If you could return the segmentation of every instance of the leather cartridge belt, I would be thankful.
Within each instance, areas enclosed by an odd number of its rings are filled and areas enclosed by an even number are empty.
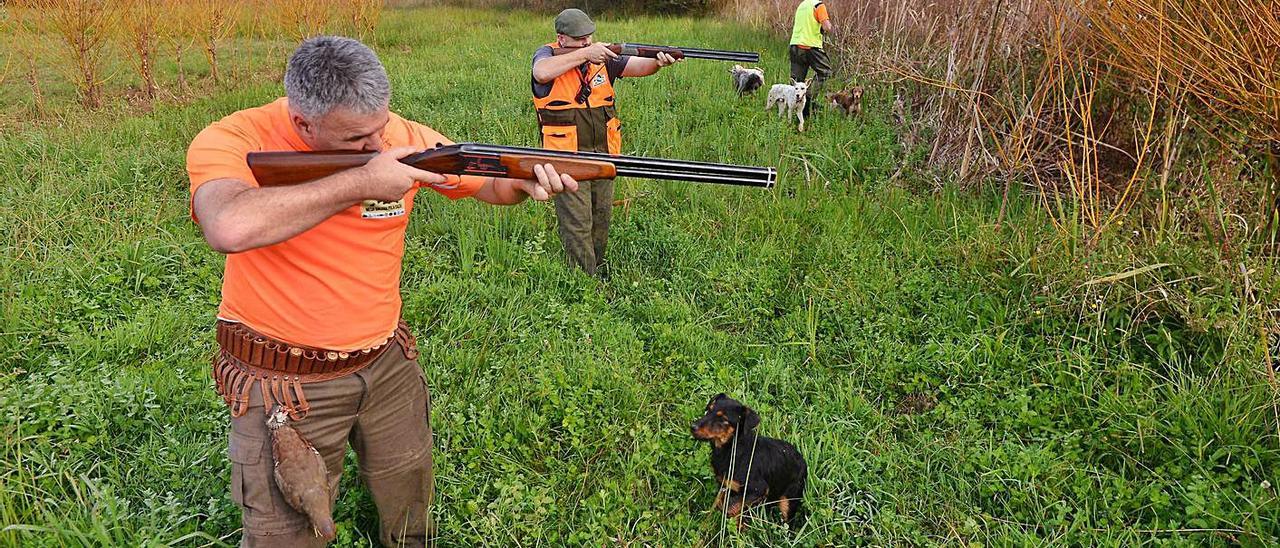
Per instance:
[[[407,359],[415,359],[417,355],[416,342],[406,323],[401,319],[392,335],[377,345],[360,350],[337,351],[292,344],[264,335],[240,323],[217,320],[216,335],[219,351],[213,361],[213,375],[218,393],[230,408],[233,417],[242,416],[248,409],[250,391],[255,381],[260,382],[265,412],[269,413],[273,404],[283,405],[295,421],[301,419],[309,409],[301,385],[339,378],[359,371],[379,358],[396,342]]]

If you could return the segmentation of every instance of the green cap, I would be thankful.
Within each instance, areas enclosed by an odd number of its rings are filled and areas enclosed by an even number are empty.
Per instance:
[[[554,21],[555,25],[555,29],[557,33],[577,38],[593,34],[595,30],[595,25],[585,12],[579,9],[573,8],[569,8],[564,10],[557,15]]]

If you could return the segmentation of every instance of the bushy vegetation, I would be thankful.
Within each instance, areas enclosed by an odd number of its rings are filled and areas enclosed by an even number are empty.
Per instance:
[[[186,71],[190,56],[202,59],[214,84],[223,84],[225,59],[230,54],[238,69],[254,69],[230,48],[230,38],[237,37],[238,47],[252,49],[266,47],[277,57],[274,47],[324,32],[366,37],[377,24],[383,7],[383,0],[10,0],[0,12],[0,29],[8,39],[6,69],[17,66],[29,86],[30,100],[8,106],[21,106],[40,117],[50,117],[63,109],[45,104],[47,87],[71,84],[82,107],[97,109],[104,105],[104,90],[112,80],[133,81],[126,94],[133,103],[146,107],[163,96],[178,98],[191,94]],[[172,86],[161,86],[157,74],[172,63],[175,81]]]
[[[903,142],[913,129],[896,118],[891,88],[873,88],[863,117],[818,116],[805,134],[762,110],[763,96],[738,100],[722,63],[689,60],[656,76],[618,84],[626,153],[779,166],[781,184],[773,191],[640,181],[621,182],[610,251],[612,278],[601,283],[570,269],[561,258],[551,207],[532,203],[509,209],[423,198],[410,225],[404,277],[405,317],[417,332],[433,394],[441,545],[707,545],[1276,543],[1280,535],[1274,475],[1280,467],[1280,424],[1273,367],[1280,341],[1275,322],[1280,290],[1274,263],[1173,232],[1158,238],[1125,210],[1100,233],[1034,197],[901,168],[929,151]],[[187,74],[208,92],[139,109],[109,98],[102,110],[81,111],[69,85],[45,87],[49,113],[37,115],[23,79],[0,82],[6,115],[0,139],[0,288],[0,459],[0,545],[235,544],[240,524],[227,490],[226,413],[207,373],[222,264],[189,220],[183,158],[189,140],[212,119],[277,97],[285,43],[231,33],[223,46],[235,51],[241,77],[216,84],[207,65]],[[530,146],[537,136],[527,89],[529,55],[549,38],[545,15],[436,8],[385,12],[372,39],[393,78],[393,109],[458,139]],[[715,494],[705,446],[690,439],[687,428],[711,395],[724,390],[761,411],[763,433],[793,441],[810,462],[807,521],[787,531],[768,515],[740,534],[709,508]],[[763,30],[703,19],[602,17],[599,32],[607,38],[761,51],[770,84],[786,77],[785,43]],[[349,457],[337,511],[342,546],[370,545],[377,521]],[[156,80],[174,82],[178,66],[160,63]]]
[[[1038,194],[1059,225],[1094,239],[1123,219],[1139,222],[1157,239],[1195,237],[1231,250],[1232,255],[1259,253],[1275,257],[1280,234],[1280,47],[1280,4],[1266,0],[827,0],[836,31],[828,40],[847,78],[883,89],[901,102],[904,146],[921,150],[915,162],[906,166],[975,187],[995,183],[1007,190]],[[717,4],[726,15],[789,36],[796,0],[724,1]]]

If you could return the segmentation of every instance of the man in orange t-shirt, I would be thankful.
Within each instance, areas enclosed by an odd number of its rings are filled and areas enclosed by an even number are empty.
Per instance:
[[[361,474],[376,503],[384,545],[425,545],[429,533],[433,483],[428,389],[412,336],[401,319],[400,278],[406,228],[420,185],[453,199],[468,197],[495,204],[516,204],[530,196],[539,201],[578,188],[578,182],[547,165],[536,166],[537,181],[445,175],[420,170],[398,161],[405,156],[450,140],[429,128],[389,112],[390,85],[383,67],[372,50],[350,38],[320,37],[304,41],[290,57],[285,76],[286,98],[229,115],[205,128],[192,142],[187,155],[192,213],[212,248],[227,255],[217,325],[218,354],[212,371],[218,391],[232,411],[228,453],[232,462],[231,497],[242,508],[243,546],[321,546],[334,533],[330,516],[348,440],[359,455]],[[329,506],[317,513],[297,511],[274,477],[271,438],[265,419],[278,410],[314,446],[325,462]],[[367,165],[297,186],[259,188],[245,160],[248,152],[328,150],[381,151]]]

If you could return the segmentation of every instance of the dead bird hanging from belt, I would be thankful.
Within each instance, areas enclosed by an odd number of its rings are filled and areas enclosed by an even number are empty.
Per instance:
[[[272,453],[274,461],[274,478],[285,500],[293,508],[308,517],[317,535],[327,540],[335,539],[335,524],[331,515],[329,486],[325,462],[316,449],[290,424],[287,410],[277,405],[266,422],[272,437]]]

